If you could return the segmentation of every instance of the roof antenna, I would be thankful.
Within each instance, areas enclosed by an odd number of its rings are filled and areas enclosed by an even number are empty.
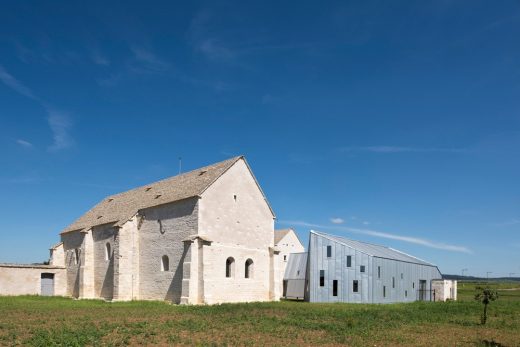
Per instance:
[[[182,157],[178,157],[179,163],[179,175],[181,174],[182,170]]]

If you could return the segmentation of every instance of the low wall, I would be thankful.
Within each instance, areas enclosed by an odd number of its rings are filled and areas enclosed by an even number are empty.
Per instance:
[[[66,296],[66,271],[64,267],[61,267],[49,265],[33,265],[11,264],[0,264],[0,295],[41,295],[42,290],[41,285],[41,278],[42,274],[54,274],[54,296]]]

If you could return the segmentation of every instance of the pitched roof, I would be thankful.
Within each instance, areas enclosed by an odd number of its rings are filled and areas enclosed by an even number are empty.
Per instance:
[[[384,246],[358,241],[353,240],[346,238],[338,236],[315,231],[310,232],[340,243],[364,253],[374,257],[389,259],[418,264],[431,266],[435,266],[434,264],[430,263],[418,258],[392,248]]]
[[[138,211],[142,209],[173,202],[200,195],[224,173],[239,160],[244,156],[238,156],[233,158],[201,168],[176,176],[143,186],[121,193],[107,197],[62,231],[62,233],[89,228],[98,225],[108,224],[112,223],[119,227],[133,217]]]
[[[292,229],[288,228],[289,229],[285,229],[275,230],[274,235],[274,244],[277,245],[286,235],[292,231],[293,231]]]

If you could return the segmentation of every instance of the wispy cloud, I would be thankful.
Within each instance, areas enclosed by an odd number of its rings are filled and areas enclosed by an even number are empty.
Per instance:
[[[448,148],[426,147],[413,147],[391,146],[371,146],[357,147],[342,147],[340,150],[343,152],[366,152],[387,154],[398,153],[466,153],[470,150],[463,148]]]
[[[137,68],[139,70],[143,70],[151,72],[160,72],[165,71],[169,69],[171,65],[167,62],[161,59],[154,53],[152,51],[136,45],[133,45],[130,47],[135,59],[135,61],[140,64],[137,66],[133,66],[133,68]]]
[[[520,219],[513,218],[513,219],[503,222],[494,224],[494,226],[502,227],[507,226],[517,225],[520,224]]]
[[[341,218],[336,217],[334,218],[330,218],[330,222],[334,224],[343,224],[345,221]]]
[[[228,48],[224,46],[224,44],[217,39],[213,38],[209,38],[203,40],[197,44],[197,49],[201,52],[207,57],[212,60],[221,61],[230,61],[234,59],[235,55],[233,51]]]
[[[94,63],[98,65],[105,66],[109,66],[110,64],[110,60],[103,54],[97,49],[92,49],[91,52],[91,58]]]
[[[49,109],[48,111],[49,115],[47,119],[49,125],[53,134],[53,143],[48,148],[48,150],[53,152],[71,147],[74,143],[74,142],[70,134],[70,130],[72,123],[68,114],[57,110]]]
[[[0,80],[7,86],[22,95],[37,102],[44,108],[48,115],[47,120],[53,135],[53,142],[51,146],[48,147],[49,151],[56,151],[70,147],[74,142],[69,132],[71,125],[71,123],[69,115],[63,112],[57,110],[51,107],[44,101],[35,95],[31,90],[5,70],[1,64],[0,66]],[[18,139],[16,142],[20,145],[28,148],[33,146],[32,143],[22,139]]]
[[[34,145],[30,142],[22,139],[18,139],[17,138],[16,143],[25,148],[32,148],[33,146]]]
[[[330,226],[311,223],[303,221],[280,221],[278,222],[285,225],[302,226],[302,227],[315,228],[325,230],[334,230],[343,232],[361,234],[381,238],[396,240],[419,245],[431,248],[455,252],[468,253],[473,253],[468,247],[455,245],[432,241],[426,239],[389,233],[374,230],[354,228],[342,226]]]
[[[2,65],[0,65],[0,80],[8,87],[20,94],[33,100],[40,101],[33,93],[32,91],[19,81],[10,74],[4,69]]]
[[[217,37],[215,31],[209,28],[211,20],[213,17],[212,13],[207,9],[199,12],[193,19],[190,25],[189,33],[189,41],[196,51],[198,51],[210,60],[224,62],[230,62],[235,60],[236,53],[226,45],[223,40]]]

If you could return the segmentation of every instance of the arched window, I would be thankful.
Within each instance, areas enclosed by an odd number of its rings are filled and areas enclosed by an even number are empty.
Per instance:
[[[161,270],[164,271],[169,271],[169,259],[167,255],[163,255],[162,257],[161,266]]]
[[[252,259],[247,259],[245,263],[245,278],[253,278],[254,273],[253,272],[254,268],[254,264]]]
[[[107,242],[105,246],[105,260],[107,261],[111,259],[111,247],[110,243]]]
[[[230,257],[226,259],[226,277],[229,278],[234,277],[234,265],[235,261],[234,258]]]

